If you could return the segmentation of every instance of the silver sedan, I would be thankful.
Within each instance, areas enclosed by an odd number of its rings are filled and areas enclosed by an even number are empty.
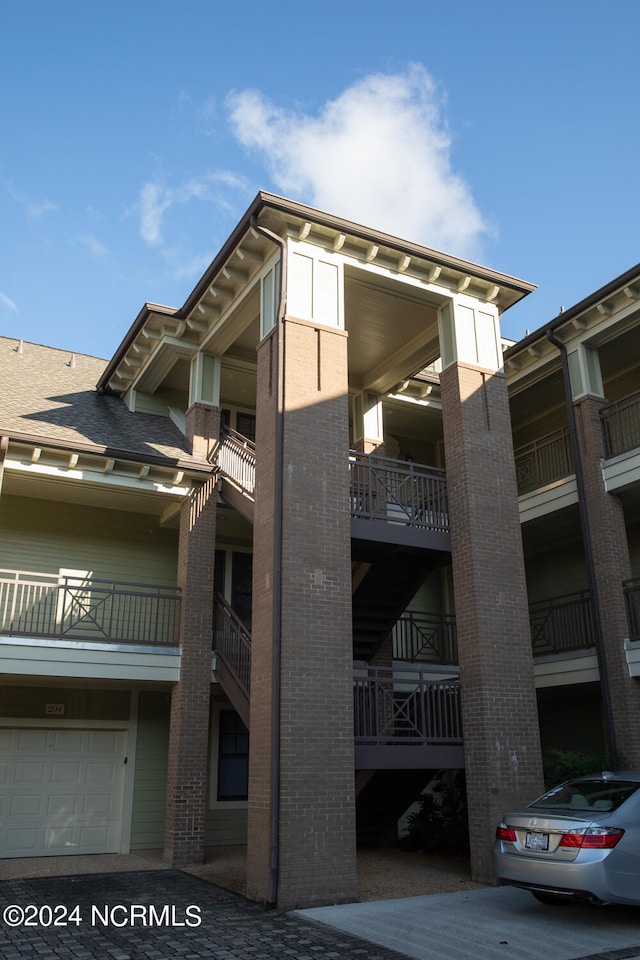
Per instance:
[[[498,882],[527,889],[540,901],[547,904],[557,904],[573,899],[602,903],[640,904],[640,772],[625,771],[616,773],[604,772],[570,780],[552,789],[520,811],[505,814],[497,829],[493,852]]]

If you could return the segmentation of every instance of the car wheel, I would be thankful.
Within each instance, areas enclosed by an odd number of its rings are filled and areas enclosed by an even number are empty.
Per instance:
[[[545,891],[532,890],[531,892],[534,898],[543,904],[555,906],[568,904],[571,898],[563,895],[545,892]]]

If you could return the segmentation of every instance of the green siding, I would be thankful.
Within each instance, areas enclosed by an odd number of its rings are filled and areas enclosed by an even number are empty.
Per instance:
[[[4,496],[0,501],[0,568],[55,574],[62,568],[84,570],[96,578],[174,586],[176,582],[177,552],[177,531],[160,528],[154,516],[27,498]]]
[[[247,809],[216,809],[207,811],[205,827],[205,845],[210,846],[233,845],[244,845],[247,841]]]
[[[587,589],[587,576],[582,542],[564,544],[557,550],[538,553],[525,559],[529,603],[534,603]]]
[[[44,719],[53,726],[59,718],[46,715],[44,706],[48,703],[65,704],[63,720],[82,720],[129,721],[130,711],[130,692],[125,690],[74,689],[67,687],[61,688],[5,686],[0,688],[0,716],[8,718],[27,718]]]
[[[131,835],[131,850],[152,850],[163,849],[164,837],[170,698],[168,692],[141,692],[139,699]]]
[[[169,731],[170,695],[166,692],[141,692],[139,700],[136,757],[131,834],[131,850],[157,850],[163,848],[164,834],[166,791],[167,761]],[[246,844],[247,809],[211,809],[206,812],[205,841],[207,846]]]

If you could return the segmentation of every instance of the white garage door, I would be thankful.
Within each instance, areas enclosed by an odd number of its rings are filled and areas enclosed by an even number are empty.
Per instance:
[[[121,730],[0,728],[0,857],[24,857],[117,852],[120,848],[127,731]]]

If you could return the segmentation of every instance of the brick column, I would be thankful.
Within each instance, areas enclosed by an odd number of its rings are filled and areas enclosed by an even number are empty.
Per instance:
[[[543,783],[526,587],[506,381],[503,375],[458,362],[446,366],[441,375],[441,385],[461,689],[472,870],[473,879],[491,883],[495,878],[491,856],[491,844],[497,823],[506,809],[517,807],[542,792]]]
[[[592,549],[593,567],[600,610],[604,656],[607,670],[610,702],[617,751],[627,768],[635,768],[640,762],[640,688],[636,679],[630,677],[623,642],[628,636],[628,628],[622,583],[632,575],[624,515],[621,501],[616,495],[607,493],[604,487],[601,465],[605,455],[599,412],[605,402],[600,398],[587,395],[574,403],[577,435],[583,471],[585,503]]]
[[[182,590],[180,633],[181,659],[180,680],[172,689],[165,828],[164,859],[175,866],[203,861],[209,739],[209,709],[211,674],[214,557],[217,497],[217,482],[213,479],[196,487],[181,509],[178,556],[178,585]],[[209,438],[218,435],[220,416],[219,409],[197,404],[187,412],[187,436],[192,439],[194,449],[207,449]]]
[[[277,372],[274,368],[274,334],[258,347],[257,454],[254,560],[247,891],[251,897],[264,901],[268,898],[270,866],[269,831],[272,791],[279,788],[278,908],[284,910],[299,906],[355,900],[356,886],[350,535],[348,482],[347,339],[343,332],[288,318],[282,326],[285,378],[283,429],[282,596],[280,634],[281,676],[274,676],[273,585],[278,556],[275,513],[276,479],[275,449]],[[280,683],[279,785],[272,784],[272,696]]]

